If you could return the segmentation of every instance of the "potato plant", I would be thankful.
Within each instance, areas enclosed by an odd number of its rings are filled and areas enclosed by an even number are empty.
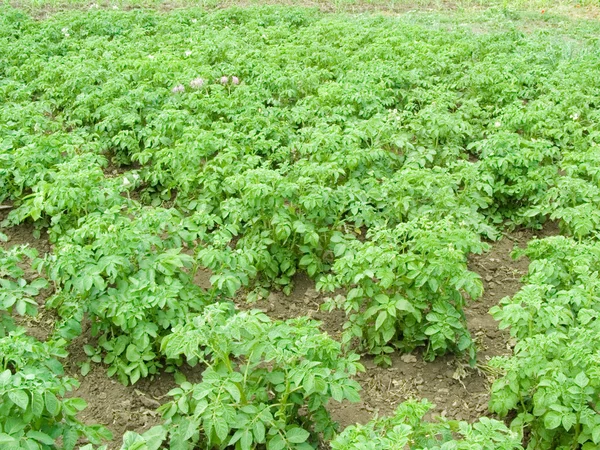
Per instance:
[[[517,433],[510,431],[502,422],[484,417],[474,424],[456,421],[451,421],[441,418],[436,421],[429,421],[424,418],[426,413],[434,406],[427,401],[409,401],[399,405],[393,416],[386,416],[374,419],[363,425],[353,425],[348,427],[332,441],[331,446],[332,450],[391,450],[400,448],[411,450],[522,450],[521,442],[521,436]]]
[[[532,258],[526,286],[512,298],[505,298],[500,305],[490,310],[494,317],[518,339],[513,356],[495,359],[492,364],[506,373],[493,384],[490,408],[504,417],[510,411],[516,411],[517,415],[512,421],[513,428],[525,428],[531,435],[528,448],[552,449],[595,448],[600,444],[600,417],[596,410],[596,401],[600,388],[598,381],[598,344],[600,335],[598,327],[600,280],[597,275],[600,264],[600,249],[597,243],[582,243],[562,237],[530,242],[528,249],[517,252]]]
[[[47,286],[46,278],[40,277],[28,281],[22,265],[37,259],[37,250],[24,246],[13,246],[6,250],[0,247],[0,337],[5,336],[7,332],[13,330],[15,326],[12,316],[15,313],[22,316],[27,315],[33,316],[37,314],[38,306],[36,299],[41,290]],[[5,240],[6,236],[0,233],[0,240]]]
[[[336,241],[343,249],[343,253],[333,266],[334,274],[321,279],[317,287],[330,291],[344,287],[349,289],[347,294],[338,296],[329,303],[330,308],[337,306],[344,309],[349,319],[345,326],[344,343],[356,337],[368,351],[377,355],[376,362],[391,364],[389,354],[396,349],[410,351],[419,346],[426,345],[425,357],[430,359],[449,350],[460,352],[468,351],[472,362],[475,357],[475,349],[467,329],[463,309],[467,301],[463,295],[476,299],[482,294],[482,284],[478,275],[469,271],[466,266],[466,255],[471,252],[480,253],[485,247],[476,235],[468,230],[455,228],[449,220],[435,222],[425,219],[411,221],[398,226],[394,230],[374,229],[367,234],[367,241],[347,240],[340,236]]]
[[[92,335],[98,338],[98,347],[88,346],[84,348],[91,361],[109,364],[108,375],[117,375],[123,384],[134,383],[141,377],[156,374],[161,367],[160,341],[173,327],[184,322],[189,314],[200,311],[208,300],[207,294],[193,282],[194,258],[184,252],[176,229],[181,219],[178,214],[170,210],[141,208],[123,210],[116,206],[109,210],[88,214],[80,223],[78,228],[70,230],[58,240],[56,253],[48,257],[41,264],[56,285],[57,293],[47,301],[46,306],[57,310],[62,319],[57,328],[57,333],[64,338],[71,339],[81,334],[84,317],[90,320]],[[89,369],[89,362],[82,367],[84,375]]]
[[[358,401],[360,385],[350,377],[364,369],[355,354],[343,354],[340,345],[318,329],[318,324],[305,318],[276,322],[258,311],[236,312],[230,303],[220,303],[206,307],[203,313],[176,329],[162,341],[162,349],[169,358],[185,357],[188,364],[203,364],[202,382],[195,384],[183,381],[178,388],[171,391],[172,401],[160,407],[169,433],[169,449],[191,449],[200,444],[208,448],[248,450],[264,445],[270,450],[315,448],[321,437],[330,440],[337,429],[326,408],[328,401]]]
[[[73,158],[68,161],[55,165],[53,170],[47,170],[45,179],[41,181],[32,188],[33,192],[19,199],[20,206],[9,214],[6,220],[9,224],[19,224],[28,219],[35,221],[38,226],[47,228],[53,239],[77,224],[78,219],[82,218],[88,213],[107,209],[125,204],[126,200],[120,193],[127,190],[122,178],[105,179],[101,165],[104,159],[93,154],[84,154]]]
[[[57,358],[64,358],[67,354],[64,348],[65,341],[51,341],[42,343],[27,335],[23,328],[18,328],[0,339],[0,445],[6,450],[73,450],[81,439],[98,445],[104,440],[111,439],[112,435],[105,427],[97,425],[85,425],[76,418],[77,413],[86,407],[86,401],[75,397],[66,398],[65,394],[79,386],[75,379],[65,376],[62,365]]]

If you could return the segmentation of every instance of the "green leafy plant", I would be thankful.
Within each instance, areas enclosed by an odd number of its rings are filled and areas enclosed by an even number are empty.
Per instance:
[[[527,249],[516,252],[532,258],[526,286],[512,298],[504,298],[500,305],[491,309],[492,315],[518,339],[513,356],[493,359],[492,365],[504,371],[505,375],[493,383],[490,408],[504,417],[512,410],[518,414],[512,421],[512,427],[526,429],[530,435],[528,448],[551,449],[596,448],[600,442],[600,416],[597,412],[597,398],[600,387],[598,383],[598,341],[600,331],[598,327],[600,282],[597,271],[600,267],[600,250],[597,243],[585,244],[561,236],[532,242]]]
[[[499,221],[506,217],[516,224],[523,224],[531,226],[544,222],[545,216],[536,206],[541,205],[548,189],[552,188],[556,185],[558,177],[558,168],[556,164],[560,154],[559,149],[550,142],[537,139],[525,139],[518,134],[504,131],[493,135],[484,141],[472,144],[477,147],[478,154],[482,162],[482,169],[494,175],[495,181],[493,185],[494,201],[491,212],[493,219]]]
[[[544,199],[543,205],[540,209],[544,211],[551,219],[560,221],[561,230],[566,234],[571,235],[579,239],[592,236],[597,236],[600,229],[600,215],[598,211],[600,204],[600,184],[596,183],[574,176],[565,175],[558,180],[556,186],[548,191]]]
[[[123,437],[123,444],[120,450],[158,450],[161,446],[167,435],[167,431],[164,427],[159,425],[152,428],[140,435],[140,434],[130,431],[126,432]]]
[[[78,382],[74,379],[64,376],[63,368],[57,358],[65,357],[64,341],[51,341],[42,343],[25,334],[24,329],[20,328],[0,339],[0,443],[6,450],[45,450],[73,450],[80,439],[84,439],[96,444],[112,437],[110,432],[101,425],[85,425],[76,418],[77,413],[86,407],[86,402],[79,398],[64,398],[65,394],[78,386]]]
[[[127,190],[121,178],[107,180],[104,176],[101,167],[102,158],[92,154],[83,154],[63,163],[55,165],[55,169],[46,173],[46,178],[33,187],[33,193],[22,198],[20,207],[12,211],[6,221],[11,224],[19,224],[29,218],[37,222],[39,227],[49,227],[52,232],[52,236],[58,236],[67,228],[76,224],[78,219],[84,216],[89,212],[108,209],[115,205],[123,205],[126,200],[119,192]]]
[[[122,211],[118,206],[108,211],[88,214],[78,228],[72,230],[58,240],[55,253],[41,263],[57,286],[58,293],[47,301],[47,307],[56,308],[63,320],[56,329],[59,335],[71,339],[82,332],[81,324],[85,316],[91,321],[91,333],[98,338],[96,347],[86,346],[85,350],[92,361],[109,364],[108,376],[117,375],[124,384],[135,383],[139,378],[154,374],[162,367],[159,349],[161,339],[175,326],[183,322],[189,314],[200,311],[206,302],[206,294],[193,281],[194,259],[182,251],[181,240],[176,232],[179,216],[173,211],[157,209],[135,209]],[[84,374],[89,370],[89,362],[82,367]]]
[[[25,278],[25,272],[21,265],[29,260],[31,262],[37,258],[37,250],[25,246],[14,246],[6,250],[0,247],[0,336],[4,336],[8,330],[14,329],[14,325],[11,315],[15,312],[20,315],[33,315],[37,314],[38,304],[35,298],[43,288],[47,287],[47,281],[43,278],[39,277],[29,281]]]
[[[323,277],[316,286],[320,289],[331,291],[344,287],[350,288],[347,294],[338,296],[330,302],[329,308],[337,306],[344,309],[349,319],[345,326],[344,343],[356,337],[369,352],[378,355],[376,362],[391,364],[389,354],[398,348],[408,352],[419,346],[426,345],[425,357],[432,358],[449,350],[462,351],[468,350],[473,360],[476,352],[466,327],[463,309],[465,302],[463,292],[475,299],[482,294],[482,284],[478,275],[467,270],[466,255],[470,252],[480,253],[486,247],[475,234],[465,229],[457,229],[448,221],[432,222],[426,219],[409,221],[391,230],[370,230],[366,242],[338,240],[344,251],[333,267],[335,274]]]
[[[229,302],[207,306],[202,315],[179,327],[162,340],[162,349],[169,358],[177,358],[183,355],[190,364],[202,363],[206,366],[201,383],[181,382],[180,387],[171,391],[174,400],[160,407],[169,433],[169,446],[173,449],[192,449],[200,442],[208,448],[222,449],[231,446],[240,450],[247,450],[263,444],[270,450],[315,448],[320,436],[330,440],[336,428],[325,407],[331,398],[339,402],[346,400],[358,401],[359,385],[350,377],[363,369],[355,354],[343,355],[339,344],[318,330],[317,323],[304,318],[278,322],[271,321],[263,314],[256,311],[236,313]]]
[[[395,449],[430,450],[522,450],[520,435],[509,430],[502,422],[484,417],[473,424],[445,419],[441,418],[433,422],[425,420],[425,415],[434,406],[425,400],[419,402],[411,401],[400,404],[396,410],[394,416],[376,418],[364,425],[357,425],[349,426],[331,442],[331,450],[390,450]]]

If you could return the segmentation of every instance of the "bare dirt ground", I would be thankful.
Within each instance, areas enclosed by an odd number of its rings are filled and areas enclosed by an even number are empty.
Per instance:
[[[501,8],[541,14],[538,23],[544,25],[544,18],[552,15],[575,19],[587,19],[594,20],[600,17],[600,6],[591,2],[580,2],[564,1],[546,2],[538,0],[491,1],[459,0],[396,0],[392,1],[376,0],[340,0],[336,1],[326,0],[204,0],[200,2],[187,0],[45,0],[38,2],[27,0],[9,0],[8,3],[12,6],[26,11],[36,18],[42,20],[61,12],[72,10],[86,11],[96,8],[129,10],[151,8],[164,13],[183,8],[200,7],[211,10],[239,7],[246,8],[266,5],[314,8],[326,13],[345,13],[356,14],[373,13],[389,15],[396,15],[417,12],[440,12],[444,14],[464,11],[480,13],[492,8]]]
[[[500,242],[493,243],[490,251],[481,255],[472,255],[468,266],[482,277],[485,290],[483,297],[469,306],[466,312],[469,328],[478,345],[478,368],[472,369],[458,358],[451,356],[440,357],[433,362],[424,362],[419,354],[394,355],[392,368],[376,367],[369,356],[362,357],[367,373],[360,374],[357,379],[363,387],[361,402],[356,404],[330,404],[331,413],[341,426],[368,421],[375,415],[391,414],[400,402],[413,398],[427,398],[436,405],[431,414],[463,420],[473,420],[487,413],[491,377],[484,367],[491,357],[510,354],[512,344],[508,333],[500,330],[488,311],[504,297],[515,294],[521,286],[520,279],[527,272],[528,261],[524,259],[516,261],[509,256],[515,246],[524,246],[532,237],[557,234],[556,227],[552,224],[541,231],[521,230],[507,234]],[[71,344],[69,358],[64,363],[67,373],[81,381],[81,387],[72,394],[87,400],[88,408],[79,415],[84,422],[105,424],[113,433],[116,439],[109,446],[110,450],[119,448],[122,434],[128,430],[141,432],[159,423],[161,419],[154,410],[168,398],[167,392],[176,385],[172,374],[164,373],[152,379],[141,380],[134,386],[125,387],[116,380],[107,377],[104,366],[95,365],[86,377],[79,375],[79,364],[86,359],[82,346],[90,340],[89,333],[85,333]],[[315,291],[313,281],[301,274],[295,278],[295,288],[289,297],[275,292],[266,299],[251,305],[240,303],[241,308],[259,308],[276,320],[306,315],[322,322],[322,329],[335,338],[340,336],[345,318],[341,311],[324,312],[319,309],[325,297]],[[40,294],[40,314],[35,318],[20,321],[32,335],[42,340],[50,336],[56,317],[54,313],[43,309],[43,301],[54,291],[50,288]],[[45,237],[35,239],[30,224],[3,230],[10,240],[2,246],[28,244],[37,249],[41,256],[53,249]],[[198,368],[185,375],[197,380],[200,374]],[[201,275],[197,281],[204,285],[207,281]]]

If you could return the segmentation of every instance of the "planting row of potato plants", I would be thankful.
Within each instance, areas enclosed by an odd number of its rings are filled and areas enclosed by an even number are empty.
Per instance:
[[[100,363],[125,386],[187,364],[202,372],[201,382],[191,383],[178,373],[179,386],[159,409],[165,423],[142,434],[126,433],[123,449],[314,449],[326,441],[334,449],[464,449],[575,448],[600,442],[600,417],[594,408],[594,351],[583,344],[593,335],[596,238],[600,225],[600,134],[597,105],[600,94],[598,43],[584,32],[565,42],[540,31],[528,35],[513,28],[477,34],[463,28],[448,30],[403,17],[326,15],[304,8],[234,8],[213,12],[193,8],[169,12],[96,10],[66,12],[38,21],[14,7],[0,7],[0,201],[9,211],[2,227],[33,224],[37,234],[46,233],[54,249],[42,258],[26,247],[9,247],[0,254],[0,346],[6,346],[0,378],[0,444],[9,449],[72,449],[85,439],[93,449],[110,436],[104,427],[84,425],[75,418],[85,403],[65,396],[78,382],[65,375],[60,361],[88,323],[91,337],[81,375]],[[468,255],[482,252],[509,227],[540,227],[546,220],[558,220],[564,237],[532,243],[525,253],[533,262],[524,289],[491,312],[519,341],[512,357],[494,361],[504,374],[492,387],[491,412],[517,415],[510,425],[484,417],[474,424],[444,420],[423,421],[430,405],[426,400],[401,404],[395,416],[339,430],[327,411],[328,401],[358,401],[361,389],[353,377],[363,369],[359,354],[374,354],[376,364],[391,365],[391,353],[419,350],[427,361],[450,352],[476,365],[477,349],[467,327],[464,306],[483,295],[482,279],[467,267]],[[296,273],[305,272],[329,298],[322,308],[343,311],[346,318],[341,343],[321,331],[317,322],[305,318],[276,321],[257,311],[239,312],[232,300],[257,301],[276,289],[290,294]],[[59,317],[46,343],[27,336],[12,316],[36,313],[39,290],[52,291],[43,306]],[[198,273],[210,273],[210,288],[197,283]]]

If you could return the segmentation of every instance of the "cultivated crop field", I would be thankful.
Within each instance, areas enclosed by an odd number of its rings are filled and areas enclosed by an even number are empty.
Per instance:
[[[600,449],[600,24],[580,15],[498,9],[392,14],[335,12],[288,6],[205,8],[127,8],[74,2],[63,8],[0,5],[0,448],[9,450],[100,449],[415,450]]]

